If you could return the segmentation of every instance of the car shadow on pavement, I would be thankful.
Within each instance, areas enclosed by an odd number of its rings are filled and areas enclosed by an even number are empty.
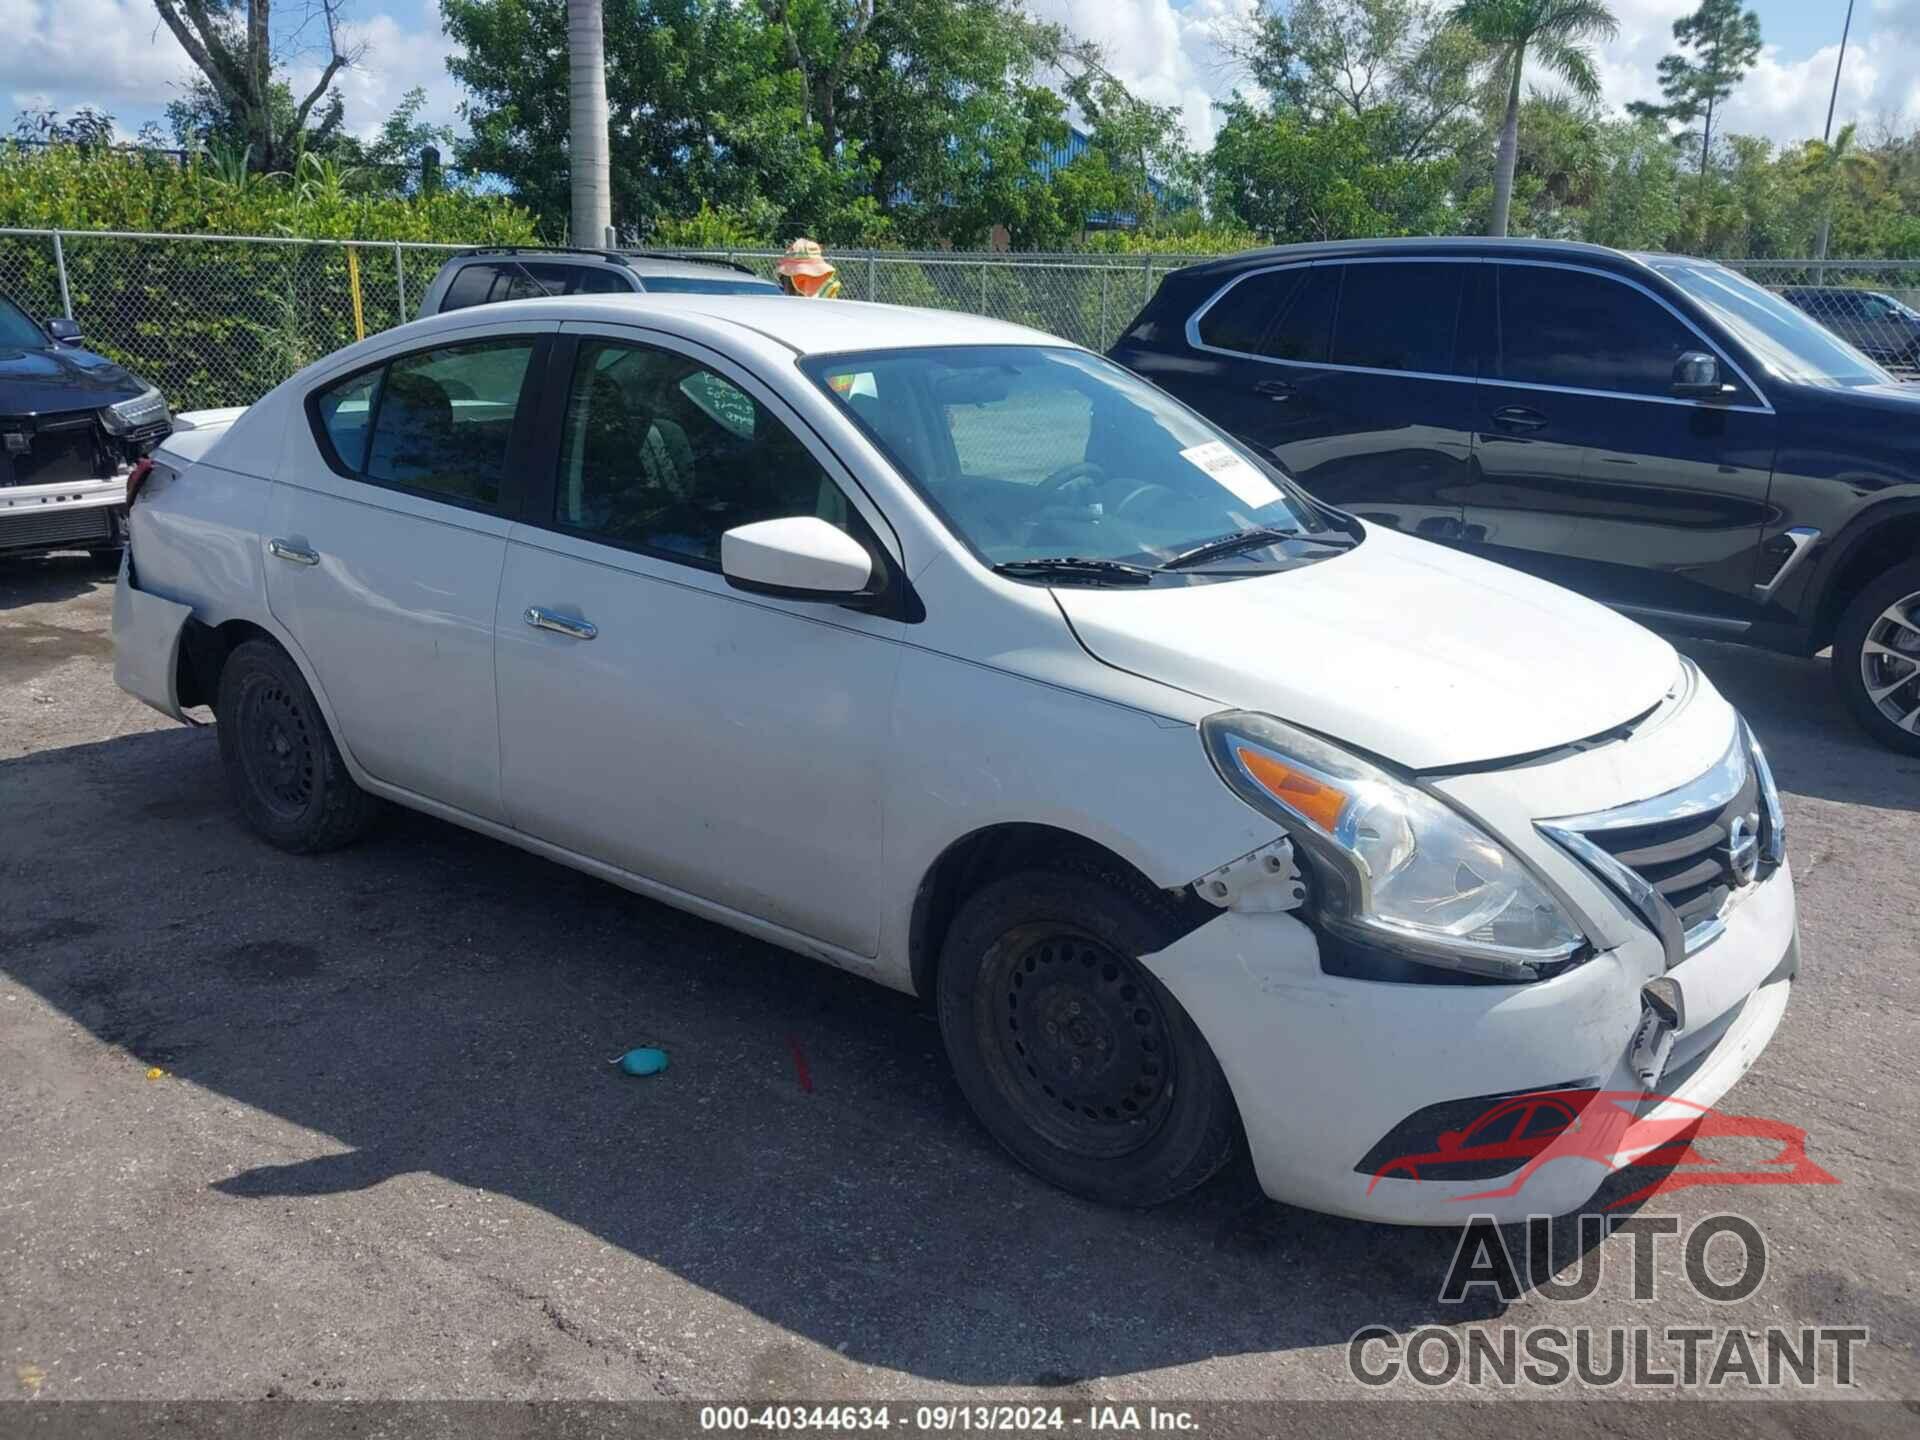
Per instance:
[[[114,571],[103,562],[83,553],[61,553],[41,556],[0,556],[0,612],[30,605],[53,604],[114,584]]]
[[[1437,1300],[1458,1232],[1371,1226],[1282,1207],[1258,1194],[1244,1161],[1201,1193],[1151,1213],[1108,1211],[1049,1189],[1001,1154],[973,1121],[948,1077],[937,1030],[917,1002],[448,825],[396,810],[366,843],[323,858],[287,857],[251,837],[228,811],[212,733],[173,729],[0,763],[0,809],[47,818],[0,833],[0,869],[29,901],[0,920],[0,970],[141,1063],[332,1140],[230,1127],[225,1152],[262,1160],[204,1176],[209,1202],[274,1205],[365,1190],[419,1172],[521,1202],[851,1359],[941,1381],[1047,1387],[1242,1353],[1344,1343],[1360,1326],[1469,1321],[1498,1313],[1490,1297],[1444,1307]],[[639,1043],[667,1048],[672,1068],[657,1079],[624,1078],[608,1059]],[[505,1249],[460,1263],[510,1275],[519,1257]],[[59,860],[84,844],[92,860],[84,875]],[[361,1231],[372,1244],[391,1209]]]

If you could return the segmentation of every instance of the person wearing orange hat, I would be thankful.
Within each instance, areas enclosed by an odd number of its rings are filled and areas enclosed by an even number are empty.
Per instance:
[[[793,295],[809,298],[836,298],[840,293],[840,284],[835,267],[825,259],[822,247],[813,239],[802,238],[792,241],[775,267],[782,289]]]

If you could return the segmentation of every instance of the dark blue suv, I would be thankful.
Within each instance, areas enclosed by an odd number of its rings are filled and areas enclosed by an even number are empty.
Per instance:
[[[1920,385],[1906,385],[1774,293],[1713,262],[1555,242],[1424,238],[1278,247],[1174,271],[1110,353],[1214,420],[1326,502],[1371,521],[1472,551],[1571,587],[1659,627],[1810,655],[1832,644],[1834,672],[1852,712],[1882,744],[1920,754]]]

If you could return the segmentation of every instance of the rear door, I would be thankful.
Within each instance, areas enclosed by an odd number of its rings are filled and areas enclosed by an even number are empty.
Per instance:
[[[1213,298],[1189,327],[1189,343],[1211,359],[1211,374],[1169,387],[1257,451],[1277,462],[1319,498],[1378,523],[1443,541],[1457,535],[1462,517],[1459,492],[1468,475],[1472,376],[1459,347],[1462,297],[1477,262],[1425,259],[1305,263],[1245,276]]]
[[[1722,350],[1646,283],[1569,263],[1500,259],[1487,262],[1486,346],[1475,396],[1473,473],[1465,497],[1466,542],[1486,555],[1652,619],[1703,624],[1708,629],[1742,628],[1757,614],[1751,589],[1768,496],[1776,429],[1772,408]],[[1673,364],[1688,350],[1713,353],[1736,390],[1728,401],[1708,403],[1672,395]]]
[[[528,404],[553,325],[537,323],[400,354],[319,390],[309,400],[305,425],[296,419],[269,503],[267,586],[269,607],[310,661],[349,752],[374,778],[489,820],[502,820],[493,667],[493,612],[530,429]]]

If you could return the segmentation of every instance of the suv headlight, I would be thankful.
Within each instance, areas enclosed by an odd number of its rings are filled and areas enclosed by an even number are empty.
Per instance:
[[[1538,979],[1542,969],[1568,961],[1585,947],[1585,939],[1536,876],[1509,850],[1457,812],[1355,755],[1266,715],[1226,711],[1203,720],[1200,733],[1221,778],[1246,802],[1282,824],[1313,866],[1316,918],[1334,930],[1426,963],[1514,981]]]
[[[168,407],[160,391],[150,386],[138,395],[107,406],[100,413],[101,423],[111,434],[123,434],[155,424],[168,418]]]

